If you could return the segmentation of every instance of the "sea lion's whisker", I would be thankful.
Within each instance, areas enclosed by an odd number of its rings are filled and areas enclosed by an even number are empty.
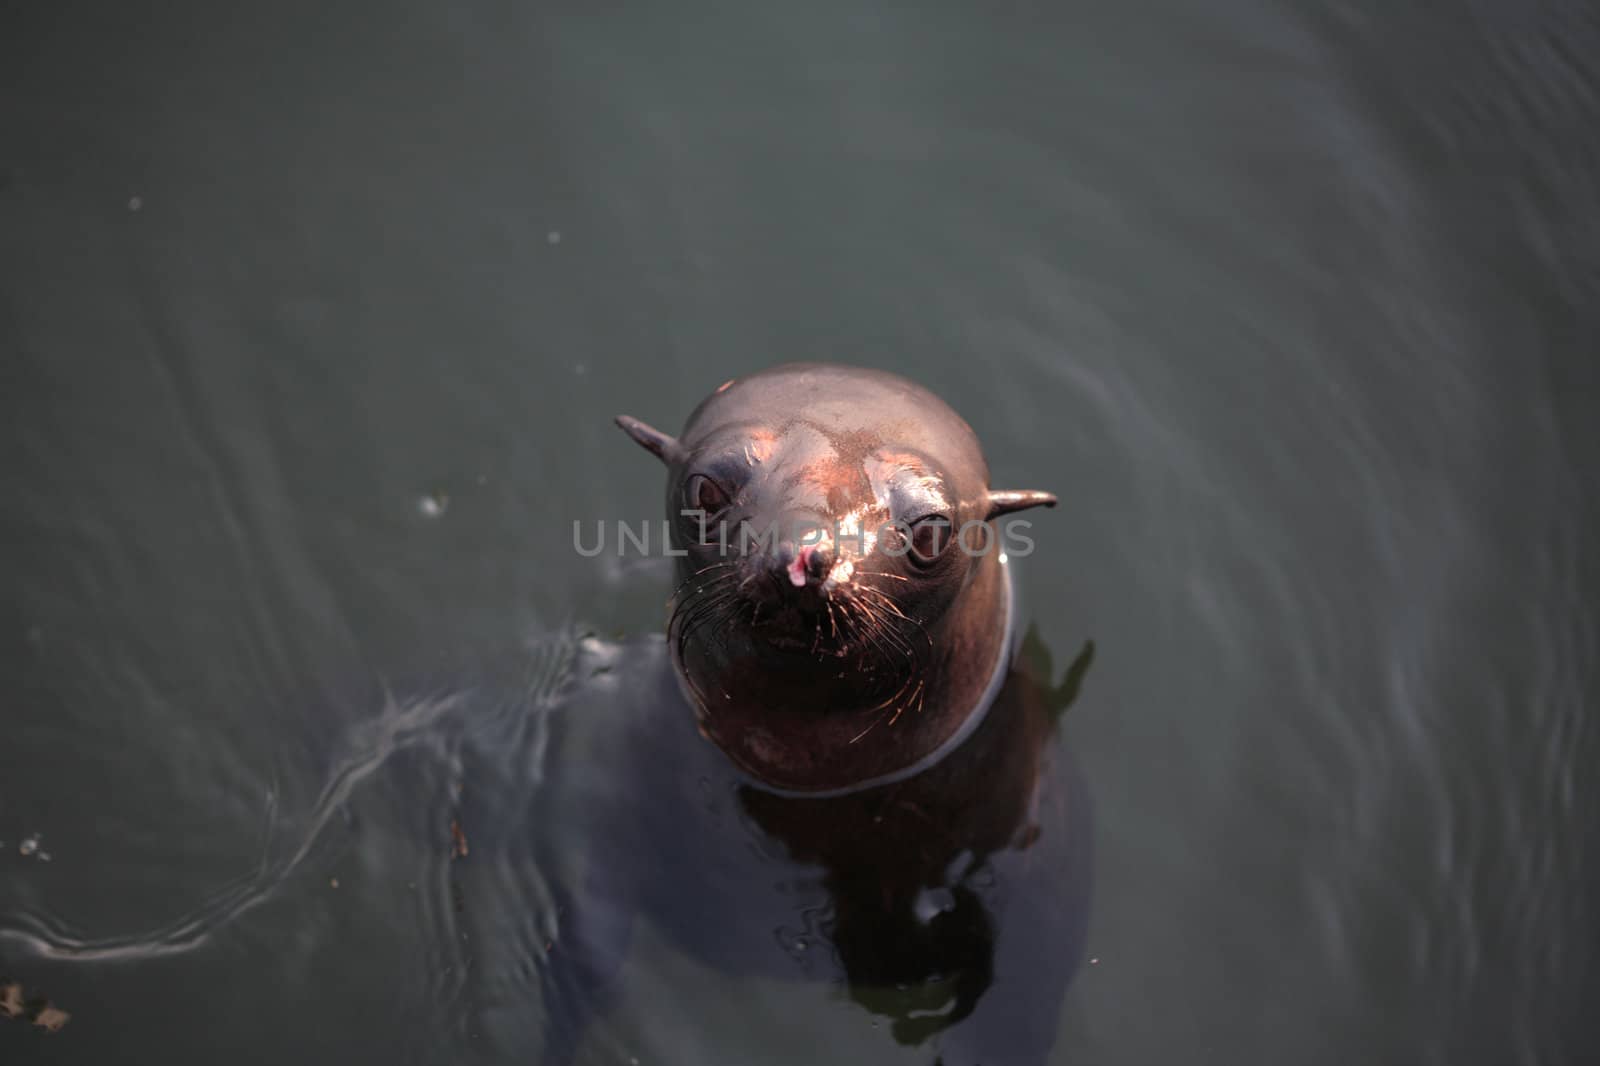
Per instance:
[[[731,582],[731,575],[720,575],[680,597],[676,595],[668,600],[669,614],[673,616],[696,610],[720,596],[735,594],[737,590],[729,587]]]
[[[703,575],[719,569],[733,567],[734,563],[730,561],[721,561],[701,568],[688,575],[674,590],[669,598],[669,602],[676,597],[687,586]],[[706,588],[714,585],[715,581],[707,582]]]
[[[933,644],[932,634],[928,632],[926,625],[919,619],[905,614],[893,600],[885,593],[879,590],[864,586],[858,591],[864,595],[870,595],[873,603],[891,612],[896,616],[911,624],[919,630],[931,650]]]
[[[886,711],[876,718],[860,733],[847,742],[850,745],[854,745],[870,733],[876,726],[882,722],[888,711]]]
[[[692,590],[690,594],[679,599],[668,600],[674,614],[697,610],[706,604],[720,597],[734,594],[737,590],[729,588],[729,577],[720,576]]]
[[[925,692],[925,683],[920,679],[917,684],[913,698],[917,703],[917,711],[919,714],[922,706],[922,698]],[[889,727],[892,728],[894,724],[905,710],[906,704],[902,703],[896,710],[893,717],[889,721]]]
[[[915,621],[910,616],[906,615],[888,594],[869,586],[862,586],[856,591],[859,595],[872,597],[874,601],[880,603],[897,616],[910,621]]]
[[[921,620],[906,614],[892,598],[880,590],[864,586],[858,591],[863,595],[872,597],[873,601],[896,616],[914,625],[926,634],[926,628]]]
[[[687,608],[682,613],[685,625],[698,624],[738,598],[734,590],[719,590],[719,591]]]
[[[668,628],[670,636],[680,650],[687,646],[689,639],[706,622],[731,603],[735,602],[739,597],[736,589],[721,587],[712,590],[710,595],[674,612],[669,620]],[[717,582],[723,586],[727,582]]]
[[[904,707],[899,700],[911,683],[909,677],[891,696],[872,708],[867,709],[871,711],[887,708],[879,715],[863,730],[848,742],[851,746],[866,736],[893,711],[893,717],[888,718],[891,725],[899,716]],[[922,689],[919,681],[918,690]]]
[[[908,679],[916,675],[915,665],[916,657],[898,636],[863,604],[858,604],[859,616],[863,624],[861,630],[866,645],[874,650],[885,660],[901,660],[907,665],[903,675]],[[902,690],[907,682],[902,681]]]
[[[868,601],[862,601],[858,605],[861,612],[890,644],[908,658],[915,658],[914,650],[887,620],[881,607]]]

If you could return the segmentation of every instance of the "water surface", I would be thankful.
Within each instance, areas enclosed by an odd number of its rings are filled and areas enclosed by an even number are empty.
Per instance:
[[[4,1061],[458,1061],[479,1055],[449,832],[474,740],[506,754],[493,787],[518,796],[594,766],[540,747],[540,716],[594,690],[572,672],[587,633],[610,645],[657,631],[671,579],[652,562],[575,557],[571,521],[656,518],[660,471],[609,424],[619,410],[671,427],[726,377],[787,359],[835,359],[905,372],[950,399],[982,436],[998,482],[1059,492],[1022,571],[1027,617],[1061,665],[1089,638],[1099,654],[1065,729],[1095,795],[1097,860],[1089,955],[1065,1001],[1054,1062],[1594,1062],[1597,966],[1595,429],[1600,282],[1600,24],[1582,3],[1228,4],[523,7],[506,3],[13,8],[0,31],[0,533],[0,970],[73,1015],[56,1035],[0,1021]],[[584,1062],[814,1062],[825,1038],[839,1061],[918,1061],[828,986],[751,981],[704,966],[645,931],[619,1002],[586,1043]],[[522,648],[521,700],[463,710],[444,686]],[[539,914],[548,869],[494,868],[504,917]]]

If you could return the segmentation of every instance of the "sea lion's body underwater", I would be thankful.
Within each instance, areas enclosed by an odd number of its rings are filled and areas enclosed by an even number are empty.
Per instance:
[[[789,364],[726,383],[698,406],[677,438],[623,415],[617,423],[667,465],[667,510],[678,569],[665,638],[629,648],[614,672],[655,671],[653,683],[618,686],[616,699],[593,701],[617,724],[584,746],[576,784],[561,801],[530,803],[525,818],[558,819],[584,853],[543,856],[538,867],[548,906],[531,940],[534,973],[502,978],[478,1022],[488,1035],[537,1029],[545,1062],[569,1061],[616,992],[636,917],[691,955],[729,973],[829,980],[888,1023],[882,1035],[948,1066],[1044,1063],[1056,1034],[1061,1000],[1083,954],[1091,875],[1087,793],[1054,731],[1093,654],[1087,646],[1059,685],[1024,666],[1019,646],[1003,515],[1056,500],[1045,492],[993,491],[978,440],[967,424],[931,392],[889,373],[822,364]],[[639,1061],[672,1061],[667,1047],[638,1049]],[[525,997],[537,982],[544,1011]]]

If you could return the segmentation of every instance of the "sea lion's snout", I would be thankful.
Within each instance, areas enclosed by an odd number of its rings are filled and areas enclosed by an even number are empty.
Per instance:
[[[770,578],[780,597],[796,594],[813,593],[824,595],[831,593],[847,578],[852,567],[842,562],[851,556],[850,546],[837,537],[838,519],[802,507],[786,506],[789,501],[781,501],[768,508],[757,507],[745,521],[738,535],[725,539],[724,546],[739,552],[746,570]]]
[[[836,568],[834,548],[826,540],[808,542],[802,538],[787,538],[777,541],[770,550],[743,559],[744,576],[738,581],[743,597],[752,607],[749,634],[765,646],[784,651],[840,652],[836,616],[830,617],[839,587],[829,578]]]
[[[745,572],[741,583],[765,603],[820,595],[833,590],[827,583],[830,572],[835,568],[835,553],[827,543],[809,543],[803,540],[787,539],[777,542],[770,551],[751,554],[741,561]]]

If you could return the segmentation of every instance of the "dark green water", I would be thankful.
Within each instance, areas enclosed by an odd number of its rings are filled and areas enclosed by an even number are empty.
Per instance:
[[[621,410],[673,428],[722,379],[789,358],[890,367],[941,392],[980,432],[998,482],[1059,492],[1021,572],[1028,618],[1061,664],[1088,638],[1099,653],[1065,729],[1095,796],[1095,899],[1085,964],[1066,995],[1055,1063],[1587,1063],[1600,1057],[1600,877],[1595,416],[1600,399],[1600,22],[1592,6],[1501,2],[1460,4],[554,5],[9,5],[0,20],[0,972],[73,1015],[59,1034],[0,1019],[0,1063],[454,1061],[483,1059],[451,871],[450,810],[463,770],[459,721],[401,690],[521,643],[530,647],[526,714],[500,713],[508,795],[593,768],[538,746],[540,714],[596,696],[568,674],[580,632],[637,638],[659,629],[671,578],[650,561],[578,558],[572,521],[657,518],[660,471],[609,424]],[[923,1062],[826,986],[749,980],[702,966],[646,929],[584,1063]],[[547,870],[493,869],[507,915],[539,910]]]

